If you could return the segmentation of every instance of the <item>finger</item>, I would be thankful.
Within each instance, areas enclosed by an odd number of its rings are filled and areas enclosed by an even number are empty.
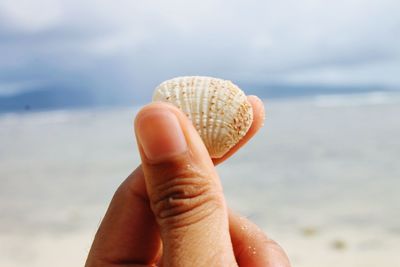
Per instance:
[[[97,232],[93,243],[85,266],[89,267],[94,266],[102,266],[106,264],[127,264],[132,263],[148,265],[155,263],[158,259],[160,255],[161,245],[158,229],[149,205],[142,170],[139,166],[120,186],[116,192]]]
[[[222,157],[221,158],[213,159],[214,164],[217,165],[224,161],[231,156],[238,150],[248,142],[258,131],[263,125],[265,118],[265,114],[263,102],[256,96],[247,96],[248,100],[252,106],[253,112],[253,121],[251,126],[245,136],[232,148]]]
[[[140,111],[136,118],[135,128],[150,204],[156,220],[159,226],[163,245],[163,266],[227,266],[236,265],[229,233],[228,216],[220,182],[208,153],[200,137],[187,117],[176,108],[166,103],[152,103]]]
[[[118,189],[100,226],[92,246],[87,262],[87,266],[92,266],[88,264],[94,260],[106,262],[142,263],[146,264],[157,261],[160,255],[160,240],[153,214],[149,208],[147,194],[144,182],[143,173],[141,167],[134,171]],[[244,138],[245,142],[241,141],[239,144],[220,160],[225,160],[249,139],[254,135],[261,126],[263,119],[263,108],[262,103],[257,97],[249,96],[249,100],[253,107],[254,116],[253,123],[247,134]]]
[[[268,238],[254,223],[243,217],[230,211],[229,215],[230,233],[237,263],[242,267],[290,267],[290,263],[286,254],[280,246],[274,241]]]

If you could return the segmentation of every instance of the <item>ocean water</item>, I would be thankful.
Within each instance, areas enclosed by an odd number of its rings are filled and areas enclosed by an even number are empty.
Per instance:
[[[303,98],[265,101],[267,117],[264,127],[249,144],[218,168],[229,206],[253,220],[285,248],[294,266],[400,266],[400,257],[397,252],[400,242],[400,94],[372,92],[365,94],[318,96]],[[126,108],[51,111],[30,113],[10,113],[0,115],[0,266],[69,266],[82,265],[94,233],[116,188],[139,163],[133,131],[133,120],[138,107]]]

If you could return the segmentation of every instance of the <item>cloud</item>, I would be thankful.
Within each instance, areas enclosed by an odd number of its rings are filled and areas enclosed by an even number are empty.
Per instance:
[[[39,32],[55,26],[58,22],[62,20],[62,8],[59,2],[48,0],[40,0],[39,3],[26,0],[21,1],[3,0],[0,5],[0,13],[4,24],[13,30],[27,32]]]
[[[18,94],[32,90],[36,87],[41,86],[41,85],[37,83],[27,82],[14,82],[10,83],[0,83],[0,89],[1,87],[0,93],[0,97],[17,95]]]
[[[195,74],[207,74],[245,82],[272,82],[345,84],[377,84],[395,87],[400,85],[400,19],[398,15],[400,4],[397,0],[351,0],[325,1],[319,0],[246,1],[210,0],[195,2],[175,0],[156,2],[148,2],[129,0],[114,1],[40,0],[35,1],[3,0],[0,4],[0,92],[10,91],[1,84],[21,83],[28,84],[44,83],[68,85],[75,88],[84,85],[93,89],[100,95],[129,94],[146,98],[156,84],[174,75]]]

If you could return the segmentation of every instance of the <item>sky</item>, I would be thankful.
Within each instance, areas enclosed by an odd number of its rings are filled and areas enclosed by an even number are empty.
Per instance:
[[[139,99],[149,99],[155,86],[168,78],[186,75],[205,75],[229,79],[235,82],[254,84],[267,84],[368,85],[377,85],[395,89],[400,87],[400,0],[327,0],[233,1],[224,0],[182,1],[178,0],[154,1],[121,0],[117,1],[91,0],[0,0],[0,96],[9,96],[41,88],[91,90],[99,98],[114,96],[127,96]]]

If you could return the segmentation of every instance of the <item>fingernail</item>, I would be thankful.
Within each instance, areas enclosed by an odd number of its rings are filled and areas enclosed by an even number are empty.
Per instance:
[[[152,110],[149,110],[138,118],[136,123],[138,138],[145,155],[149,160],[159,162],[173,156],[181,154],[187,151],[187,143],[179,122],[176,116],[173,112],[163,109],[156,109]]]

